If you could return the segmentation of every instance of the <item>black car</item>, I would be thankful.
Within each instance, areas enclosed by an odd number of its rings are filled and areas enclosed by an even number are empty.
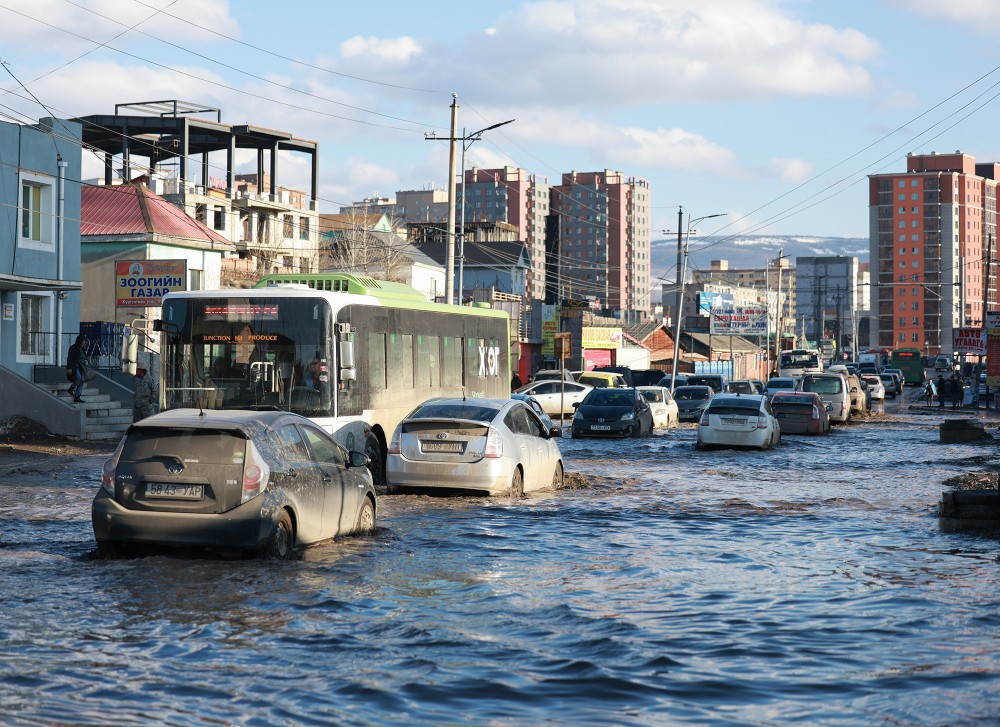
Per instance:
[[[177,409],[154,415],[132,425],[102,471],[102,484],[92,504],[92,525],[100,554],[110,556],[148,546],[206,549],[231,554],[255,553],[269,558],[290,558],[297,547],[344,534],[371,531],[375,528],[376,500],[366,454],[346,450],[322,429],[304,417],[282,411],[258,411]]]
[[[653,430],[653,421],[652,412],[645,397],[634,388],[599,388],[591,390],[580,404],[575,404],[576,410],[572,425],[573,438],[584,437],[617,436],[624,437],[631,436],[636,437],[651,434]]]
[[[673,393],[674,399],[678,407],[678,420],[683,421],[697,421],[715,394],[714,389],[707,385],[687,385],[677,387]]]

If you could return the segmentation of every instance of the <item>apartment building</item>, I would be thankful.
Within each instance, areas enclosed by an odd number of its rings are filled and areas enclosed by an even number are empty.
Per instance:
[[[869,250],[873,278],[869,300],[873,313],[871,344],[887,348],[914,347],[929,355],[952,352],[952,337],[955,327],[983,325],[985,308],[996,303],[996,274],[988,261],[995,257],[997,182],[1000,177],[1000,163],[977,163],[973,156],[957,151],[953,153],[908,154],[906,172],[869,175]]]
[[[495,169],[472,168],[465,171],[463,181],[457,191],[457,216],[467,226],[495,222],[510,224],[516,229],[516,239],[523,241],[527,246],[530,264],[528,273],[527,294],[529,298],[544,299],[546,287],[546,221],[550,208],[550,188],[547,178],[533,174],[523,169],[509,166]]]
[[[611,170],[598,172],[571,172],[562,175],[562,184],[552,187],[550,206],[556,222],[551,225],[557,237],[559,299],[588,299],[596,302],[606,311],[638,312],[644,314],[651,310],[650,289],[651,190],[648,181]]]
[[[847,348],[855,351],[862,350],[868,346],[867,338],[858,342],[863,319],[867,316],[869,307],[867,299],[868,271],[856,256],[797,256],[795,260],[796,276],[795,280],[796,298],[796,333],[804,333],[809,340],[818,341],[828,338],[836,342],[835,350],[839,352]]]

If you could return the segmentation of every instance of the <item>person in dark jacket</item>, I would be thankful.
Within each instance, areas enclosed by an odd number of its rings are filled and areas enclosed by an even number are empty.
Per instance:
[[[68,389],[73,396],[73,401],[78,404],[83,402],[81,395],[85,384],[85,367],[88,363],[89,340],[81,333],[77,337],[75,342],[69,349],[67,357],[67,376],[72,378],[72,383]]]
[[[945,407],[945,400],[948,394],[948,382],[944,379],[943,375],[939,375],[936,383],[937,385],[937,394],[939,407]]]
[[[515,391],[523,386],[523,384],[517,372],[515,372],[512,377],[510,386],[512,391]]]
[[[146,369],[142,367],[137,367],[133,395],[133,423],[145,418],[154,415],[154,407],[153,403],[155,396],[155,388],[153,382],[147,375]]]
[[[953,408],[959,408],[963,405],[964,395],[964,381],[956,374],[954,374],[951,381],[952,388],[951,392],[952,396],[952,404]]]

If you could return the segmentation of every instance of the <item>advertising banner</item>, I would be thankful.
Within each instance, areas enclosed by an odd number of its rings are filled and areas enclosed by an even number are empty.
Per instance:
[[[987,385],[991,387],[1000,387],[1000,311],[989,311],[986,315],[987,354]]]
[[[585,349],[601,349],[616,350],[621,348],[622,340],[622,329],[619,327],[584,327],[582,331],[582,347]]]
[[[767,336],[767,309],[763,306],[744,306],[742,307],[717,307],[710,310],[710,331],[712,335]]]
[[[160,306],[164,295],[169,292],[186,290],[186,260],[120,260],[115,262],[115,275],[116,307],[153,306]]]
[[[961,354],[986,355],[986,339],[985,330],[981,328],[958,328],[953,331],[953,350],[955,354]]]

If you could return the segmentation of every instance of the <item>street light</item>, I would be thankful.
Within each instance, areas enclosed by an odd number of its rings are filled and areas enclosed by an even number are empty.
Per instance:
[[[481,138],[482,133],[513,122],[513,119],[489,126],[470,135],[457,136],[457,93],[452,93],[453,101],[451,105],[451,124],[449,137],[438,137],[435,133],[425,134],[425,140],[432,141],[446,141],[450,142],[449,167],[449,196],[448,233],[446,239],[446,257],[445,284],[448,303],[454,303],[455,213],[455,142],[463,141],[462,158],[463,196],[463,238],[464,236],[464,196],[465,191],[464,172],[464,154],[467,147],[464,142],[471,143]]]
[[[679,354],[679,343],[681,328],[681,312],[684,290],[684,281],[686,274],[686,267],[688,256],[688,250],[692,225],[703,220],[724,216],[728,213],[719,213],[700,217],[692,220],[689,213],[685,239],[682,245],[681,229],[683,225],[683,209],[679,206],[678,215],[678,277],[677,282],[678,290],[675,309],[676,316],[671,384],[671,392],[675,386]]]

